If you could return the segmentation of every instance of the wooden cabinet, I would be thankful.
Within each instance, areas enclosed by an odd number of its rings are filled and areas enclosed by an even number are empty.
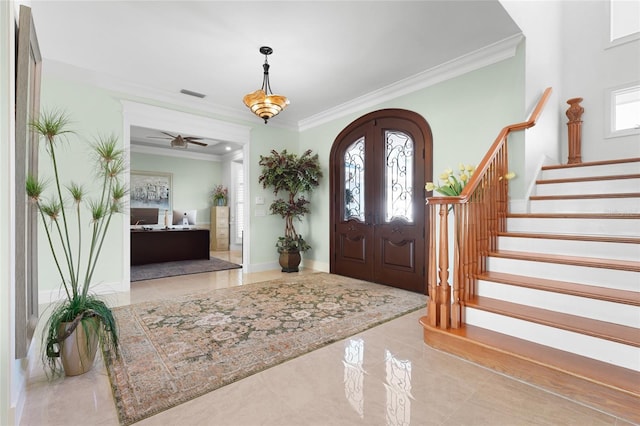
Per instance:
[[[225,251],[229,250],[229,206],[216,206],[211,208],[210,231],[211,238],[210,245],[210,250],[215,251]]]

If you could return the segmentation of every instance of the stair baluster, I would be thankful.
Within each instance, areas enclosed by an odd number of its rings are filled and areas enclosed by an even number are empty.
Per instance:
[[[444,329],[459,328],[464,325],[462,308],[465,302],[475,296],[475,274],[486,269],[485,263],[489,252],[496,249],[498,233],[505,230],[508,198],[508,182],[504,177],[508,172],[507,138],[511,132],[527,129],[534,125],[551,93],[551,89],[547,87],[528,121],[504,127],[460,195],[456,197],[427,197],[430,227],[429,242],[429,273],[427,278],[430,300],[428,304],[427,316],[420,320],[424,325]],[[451,207],[453,211],[453,231],[454,235],[453,274],[449,274],[448,213]],[[481,230],[477,234],[471,233],[470,218],[475,218]],[[438,213],[440,217],[438,231],[434,227]],[[477,265],[472,273],[466,266],[470,264]],[[449,285],[449,276],[453,276],[453,285]],[[436,251],[436,232],[438,232],[438,248]],[[435,272],[435,264],[438,268],[437,278]]]

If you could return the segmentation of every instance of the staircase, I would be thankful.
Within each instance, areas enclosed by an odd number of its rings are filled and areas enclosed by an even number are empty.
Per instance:
[[[489,253],[486,270],[478,276],[475,295],[465,302],[464,315],[465,327],[447,330],[448,336],[428,336],[440,347],[624,418],[640,423],[640,158],[630,159],[544,167],[530,200],[529,214],[507,214],[506,232],[498,233],[497,249]]]

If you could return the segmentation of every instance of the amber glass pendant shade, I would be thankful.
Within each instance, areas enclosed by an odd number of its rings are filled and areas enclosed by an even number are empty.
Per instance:
[[[276,95],[271,92],[269,80],[269,65],[267,61],[267,56],[274,52],[270,47],[264,46],[260,48],[260,53],[265,54],[265,62],[263,65],[264,72],[263,77],[263,83],[261,89],[255,91],[244,96],[243,101],[246,106],[255,114],[259,117],[263,119],[266,125],[268,120],[283,111],[290,103],[286,96]]]

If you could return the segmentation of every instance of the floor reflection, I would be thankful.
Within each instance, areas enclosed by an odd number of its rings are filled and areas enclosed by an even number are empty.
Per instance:
[[[386,425],[391,426],[405,426],[410,424],[411,418],[411,400],[415,398],[411,393],[411,375],[412,365],[411,361],[398,359],[389,350],[385,350],[384,364],[385,372],[383,385],[385,389],[386,401],[385,411]],[[350,339],[345,342],[343,363],[344,367],[344,386],[345,396],[350,405],[360,418],[364,420],[364,381],[366,372],[363,367],[364,361],[364,339]]]
[[[344,378],[345,396],[352,407],[362,420],[364,417],[364,376],[365,372],[363,368],[364,356],[364,341],[361,339],[351,339],[346,342],[343,362],[344,366]]]
[[[384,385],[386,389],[386,424],[390,426],[402,426],[410,424],[411,412],[411,400],[413,397],[411,394],[411,370],[412,366],[411,361],[397,359],[389,350],[385,350],[385,368],[386,372]]]

